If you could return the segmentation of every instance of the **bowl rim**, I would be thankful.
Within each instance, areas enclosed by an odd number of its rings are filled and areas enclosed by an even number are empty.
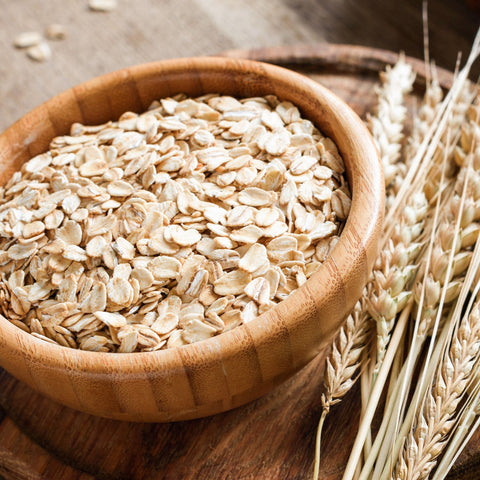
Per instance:
[[[191,57],[150,62],[121,69],[90,79],[55,96],[30,111],[0,134],[0,138],[7,136],[27,119],[46,107],[50,110],[59,99],[68,101],[68,94],[82,89],[86,91],[99,86],[104,89],[118,82],[118,74],[126,74],[136,79],[160,72],[164,74],[181,69],[192,72],[199,70],[231,70],[240,75],[247,75],[255,67],[257,74],[259,65],[263,75],[276,82],[281,76],[283,82],[289,82],[307,93],[313,93],[331,108],[338,108],[345,123],[352,122],[359,138],[352,138],[353,143],[363,144],[363,149],[367,154],[363,160],[370,174],[369,178],[362,179],[361,185],[368,182],[360,191],[352,191],[352,208],[336,245],[327,259],[307,281],[287,298],[250,322],[205,340],[175,348],[148,352],[118,353],[94,352],[66,347],[41,340],[24,331],[0,315],[0,345],[13,350],[23,349],[23,353],[32,358],[40,359],[43,364],[52,368],[65,368],[66,364],[72,365],[72,358],[76,369],[95,374],[102,374],[106,372],[136,373],[156,369],[160,366],[167,368],[184,368],[184,356],[200,358],[202,364],[233,356],[239,350],[241,336],[252,336],[251,327],[265,324],[268,312],[279,311],[288,306],[301,290],[307,289],[320,276],[327,272],[328,267],[336,269],[335,256],[343,247],[346,234],[353,236],[359,248],[368,244],[382,220],[384,192],[383,176],[376,148],[363,122],[349,106],[329,90],[313,80],[296,72],[277,66],[251,60],[213,57]],[[358,213],[361,197],[370,194],[368,199],[371,209],[366,237],[355,239],[354,213]],[[274,331],[284,329],[284,325],[264,325],[266,330]],[[355,261],[350,260],[347,265],[349,271],[355,269]],[[296,105],[302,110],[302,105]]]

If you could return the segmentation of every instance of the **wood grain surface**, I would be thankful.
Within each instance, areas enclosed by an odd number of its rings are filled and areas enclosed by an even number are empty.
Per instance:
[[[0,0],[0,106],[0,131],[43,101],[74,85],[93,77],[125,66],[165,58],[211,54],[227,49],[310,44],[324,41],[365,45],[399,51],[418,57],[422,56],[421,1],[340,0],[332,2],[321,0],[257,0],[209,2],[204,0],[159,1],[155,0],[118,0],[122,8],[110,14],[98,14],[87,11],[87,0]],[[208,419],[170,425],[132,425],[100,420],[65,409],[39,396],[4,372],[0,373],[0,479],[80,479],[102,478],[165,478],[192,478],[281,478],[297,479],[310,478],[315,425],[319,412],[322,359],[318,358],[308,368],[264,398],[232,412]],[[478,1],[430,0],[429,14],[431,53],[439,65],[452,70],[458,51],[467,52],[480,21]],[[305,47],[311,60],[302,57],[306,50],[291,48],[287,52],[263,50],[263,58],[296,64],[295,68],[308,73],[337,92],[361,114],[370,106],[376,75],[367,68],[358,82],[359,66],[340,69],[324,66],[332,61],[313,47]],[[358,395],[354,391],[331,414],[327,422],[324,446],[323,479],[339,478],[344,457],[340,454],[338,446],[351,444]],[[69,36],[64,42],[52,43],[53,55],[51,62],[38,64],[28,60],[23,53],[11,47],[14,35],[27,30],[43,30],[51,21],[67,25]],[[452,472],[451,479],[478,480],[478,447],[480,440],[477,434]],[[382,64],[377,55],[361,60],[368,64]],[[117,452],[114,460],[106,459],[111,451]],[[473,71],[478,75],[480,68],[478,61]]]
[[[6,479],[156,479],[299,479],[310,478],[313,465],[314,436],[320,411],[323,357],[319,356],[304,369],[268,395],[254,402],[226,413],[199,420],[167,424],[133,424],[102,419],[73,411],[48,400],[14,379],[4,371],[0,372],[0,405],[6,415],[0,422],[0,473]],[[308,50],[287,49],[284,53],[266,50],[239,54],[291,65],[326,85],[348,102],[362,117],[374,104],[373,87],[377,81],[377,71],[371,65],[382,66],[384,61],[395,61],[395,55],[366,49],[356,51],[362,60],[353,60],[346,47],[312,48]],[[359,392],[355,389],[329,414],[324,433],[321,479],[339,480],[353,440],[358,419]],[[476,434],[450,475],[450,480],[477,480],[479,434]],[[415,94],[408,99],[410,108],[419,100]],[[418,85],[423,82],[419,74]]]

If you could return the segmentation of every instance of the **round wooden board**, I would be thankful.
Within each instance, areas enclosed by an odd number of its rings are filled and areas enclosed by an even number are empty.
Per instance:
[[[320,410],[324,356],[320,355],[304,369],[264,398],[230,412],[199,420],[167,424],[135,424],[112,421],[94,417],[65,408],[39,395],[0,369],[0,478],[25,480],[90,479],[233,479],[237,480],[258,479],[306,479],[312,475],[315,432]],[[335,92],[363,117],[375,104],[374,86],[378,81],[378,73],[386,64],[396,62],[397,54],[369,48],[337,45],[319,45],[227,52],[228,56],[256,59],[289,67],[310,76]],[[323,434],[321,478],[325,480],[340,480],[354,437],[358,419],[359,391],[355,388],[329,415]],[[448,478],[467,480],[477,478],[479,435],[475,435]],[[409,99],[409,108],[419,101],[424,81],[424,70],[422,61],[409,59],[417,72],[416,88]],[[450,72],[440,71],[441,84],[448,87],[452,78]]]

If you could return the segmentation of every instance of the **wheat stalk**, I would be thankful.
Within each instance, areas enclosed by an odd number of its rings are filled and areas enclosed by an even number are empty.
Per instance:
[[[339,402],[355,383],[354,375],[358,367],[358,360],[366,347],[366,332],[370,330],[371,318],[377,319],[377,336],[379,340],[379,358],[383,359],[392,325],[392,320],[404,307],[410,295],[404,291],[410,284],[416,269],[411,265],[418,254],[420,245],[413,243],[421,232],[427,204],[423,196],[413,196],[401,216],[399,227],[377,265],[361,302],[357,303],[353,313],[347,320],[345,331],[341,331],[339,339],[332,344],[332,354],[326,361],[325,392],[322,396],[322,412],[317,431],[314,479],[318,477],[320,454],[321,433],[325,419],[332,405]],[[402,162],[398,162],[400,157],[403,126],[407,110],[403,104],[405,95],[411,90],[415,76],[402,54],[394,67],[388,66],[381,74],[382,86],[377,89],[378,105],[374,116],[370,116],[367,121],[380,153],[387,187],[391,186],[392,180],[400,177]],[[390,195],[394,195],[394,188],[390,187]],[[343,342],[341,335],[348,340]]]
[[[480,48],[480,34],[476,39],[466,67],[461,71],[444,101],[439,104],[439,91],[433,93],[424,102],[425,124],[417,127],[416,142],[423,140],[411,162],[411,169],[400,189],[398,197],[392,203],[383,240],[384,252],[376,266],[375,272],[366,290],[367,294],[357,306],[355,313],[357,321],[350,321],[354,330],[367,321],[372,313],[377,318],[381,340],[379,351],[384,350],[389,334],[397,316],[397,323],[383,363],[379,362],[378,377],[372,389],[352,452],[344,474],[345,479],[352,479],[365,440],[368,436],[371,421],[398,347],[403,340],[413,298],[409,300],[411,293],[407,291],[416,270],[414,266],[419,248],[404,256],[411,240],[418,241],[424,226],[424,217],[414,215],[409,217],[414,223],[406,223],[399,227],[399,217],[410,209],[404,206],[412,200],[412,194],[421,190],[427,171],[440,159],[449,154],[439,142],[445,138],[448,124],[451,120],[455,102],[459,99],[468,74],[468,70]],[[403,176],[404,171],[399,162],[402,127],[394,126],[395,119],[403,118],[399,123],[403,124],[405,111],[398,107],[400,96],[403,102],[403,91],[397,88],[392,103],[380,98],[375,117],[369,117],[369,125],[375,137],[386,172],[386,186],[390,197],[394,198],[399,182],[392,181],[391,174]],[[336,347],[337,362],[328,362],[329,372],[325,379],[326,391],[322,400],[322,414],[317,438],[320,439],[321,427],[329,410],[353,385],[356,380],[354,376],[358,369],[358,359],[354,364],[354,368],[349,369],[353,364],[346,362],[347,355],[342,355],[342,348],[346,354],[353,343],[341,342]],[[367,358],[365,344],[358,344],[356,358]],[[410,269],[404,271],[394,267],[399,258],[413,262],[399,264]],[[388,82],[393,67],[382,76],[383,86]],[[431,202],[439,196],[436,184],[432,189]],[[318,473],[319,445],[317,441],[318,455],[316,459],[315,479]],[[407,306],[399,317],[398,313],[408,300]],[[434,79],[431,84],[433,89],[438,88]],[[429,301],[435,296],[429,289]],[[411,225],[411,229],[404,229],[405,225]],[[473,238],[475,234],[474,230],[469,234]],[[368,311],[364,311],[367,303],[368,296]],[[412,140],[409,145],[414,149]],[[396,250],[397,245],[404,247]],[[407,288],[396,288],[402,285]],[[349,336],[354,337],[352,330]]]
[[[360,358],[366,347],[367,332],[370,330],[371,322],[363,299],[356,305],[337,338],[332,345],[332,353],[326,360],[326,366],[324,380],[325,391],[321,398],[322,404],[322,413],[317,430],[314,471],[313,478],[317,480],[319,469],[320,457],[321,434],[325,418],[332,405],[339,402],[342,397],[349,391],[356,381],[354,376],[358,368]],[[397,163],[400,157],[403,126],[406,114],[406,109],[403,105],[404,96],[411,90],[415,77],[410,66],[405,61],[404,56],[400,55],[398,62],[394,67],[387,66],[385,72],[381,73],[382,86],[377,89],[378,103],[375,115],[369,116],[367,121],[380,153],[384,170],[387,185],[389,185],[397,172]],[[385,260],[393,270],[395,261],[401,261],[405,272],[396,276],[405,281],[410,280],[411,274],[404,261],[405,257],[410,258],[415,254],[416,248],[399,248],[395,251],[395,245],[391,245],[390,254]],[[393,276],[388,275],[388,281],[384,274],[385,281],[393,282]],[[397,297],[392,303],[396,300],[396,306],[401,306]],[[395,295],[401,295],[400,291],[396,288]],[[371,289],[371,284],[366,290]],[[389,307],[392,312],[394,307]]]
[[[477,100],[468,110],[468,123],[462,127],[462,140],[455,150],[457,162],[461,166],[456,179],[453,193],[443,209],[444,214],[435,236],[435,242],[428,258],[431,268],[427,270],[423,284],[418,281],[415,287],[415,296],[417,304],[421,310],[418,334],[422,340],[429,334],[433,321],[436,317],[439,309],[457,299],[463,282],[464,275],[471,262],[472,255],[471,248],[478,238],[479,226],[475,222],[480,219],[480,212],[477,207],[480,197],[480,155],[473,154],[476,144],[480,145],[480,102]],[[421,291],[425,292],[420,303]],[[446,289],[442,299],[441,290]]]
[[[471,376],[470,385],[474,388],[468,388],[468,397],[462,411],[448,440],[448,445],[442,457],[435,470],[432,480],[443,480],[447,475],[450,469],[472,436],[480,425],[480,385],[479,381],[480,365],[476,363]]]
[[[407,204],[402,212],[392,237],[387,244],[386,249],[382,251],[373,274],[373,280],[371,284],[369,297],[366,301],[368,311],[377,326],[377,358],[373,375],[377,374],[383,360],[392,329],[397,316],[403,309],[412,294],[409,288],[416,272],[416,259],[420,251],[421,243],[417,242],[422,233],[427,212],[428,203],[425,196],[420,192],[409,197]]]
[[[436,464],[436,460],[445,445],[445,441],[454,424],[454,417],[459,403],[466,389],[472,371],[480,349],[480,303],[477,303],[469,315],[464,317],[452,341],[448,352],[438,369],[434,385],[427,395],[421,410],[402,450],[393,478],[397,480],[421,480],[427,478],[429,474]]]
[[[384,416],[373,445],[366,458],[364,467],[359,478],[361,480],[365,480],[376,462],[376,467],[373,473],[372,480],[378,479],[381,473],[381,469],[387,458],[390,450],[395,431],[402,407],[403,396],[405,393],[407,384],[413,370],[413,366],[418,356],[418,343],[415,341],[413,346],[408,351],[407,359],[401,368],[396,382],[391,382],[384,412]],[[439,195],[433,217],[428,219],[428,226],[431,231],[430,235],[431,239],[427,252],[430,253],[439,214],[440,197]],[[413,338],[416,340],[418,329],[418,322],[416,322],[413,334]],[[393,371],[391,373],[392,378],[396,378]],[[423,289],[421,301],[423,301],[424,291]],[[424,272],[419,272],[421,278]],[[390,420],[394,418],[394,423]]]
[[[410,168],[401,187],[387,213],[384,224],[384,228],[387,238],[394,226],[398,208],[401,208],[410,192],[423,182],[428,171],[433,156],[438,146],[440,139],[444,137],[449,120],[451,120],[451,114],[462,92],[465,92],[465,87],[470,69],[473,63],[480,53],[480,28],[474,40],[471,51],[465,65],[456,77],[452,86],[437,112],[436,117],[418,150],[412,160]]]
[[[454,105],[459,97],[467,78],[469,69],[480,50],[480,30],[476,38],[466,65],[458,75],[450,91],[443,102],[429,131],[412,162],[412,166],[388,214],[385,232],[387,238],[384,242],[384,246],[397,221],[398,212],[411,193],[420,190],[426,178],[426,174],[431,166],[441,138],[445,135]],[[386,358],[389,357],[389,362],[384,362],[380,368],[378,378],[373,387],[369,401],[344,472],[343,480],[351,480],[358,466],[363,446],[368,435],[373,414],[378,405],[380,395],[379,391],[383,386],[388,374],[396,343],[392,342],[388,348]],[[398,320],[392,339],[404,333],[404,311]],[[391,419],[396,423],[396,415]],[[445,297],[445,293],[441,294]]]
[[[425,291],[424,299],[420,316],[421,320],[418,335],[424,339],[430,332],[432,323],[437,316],[439,309],[457,299],[462,285],[464,275],[470,263],[472,255],[471,247],[478,235],[478,227],[471,228],[474,221],[480,220],[480,212],[477,212],[477,204],[480,199],[480,172],[467,168],[462,168],[457,179],[454,193],[447,205],[447,211],[436,233],[436,241],[431,253],[431,269],[425,277],[424,284],[417,283],[415,287],[415,298],[418,306],[422,289]],[[446,291],[442,303],[440,294],[445,287]],[[451,261],[451,273],[447,278],[447,271]],[[459,223],[458,231],[454,226]],[[465,195],[461,194],[465,188]],[[463,202],[462,208],[459,206]]]
[[[401,153],[401,144],[403,137],[403,131],[407,110],[404,104],[404,98],[411,90],[415,79],[415,75],[410,65],[405,62],[404,55],[400,55],[399,59],[393,67],[387,66],[384,72],[380,72],[381,85],[376,90],[378,101],[374,114],[367,117],[367,123],[380,154],[387,193],[387,206],[395,190],[394,181],[396,186],[405,173],[404,163],[399,161]]]
[[[480,144],[480,129],[478,124],[480,117],[480,110],[478,100],[475,105],[470,108],[468,118],[469,122],[465,128],[462,145],[457,150],[463,161],[462,167],[459,173],[453,197],[449,200],[449,207],[439,231],[439,239],[436,243],[436,255],[433,259],[432,275],[426,278],[429,283],[428,290],[433,293],[433,301],[427,302],[427,308],[423,308],[419,331],[419,335],[415,337],[414,349],[418,355],[419,349],[432,326],[433,318],[435,318],[434,333],[438,323],[444,304],[456,299],[460,295],[454,314],[459,315],[466,298],[466,293],[472,280],[461,288],[465,271],[468,267],[470,273],[472,266],[472,254],[469,250],[473,242],[478,239],[478,229],[468,230],[474,220],[480,217],[476,212],[480,197],[480,173],[471,166],[480,167],[480,156],[475,151],[475,146]],[[432,339],[424,370],[427,369],[429,357],[435,341]],[[426,375],[422,375],[420,381],[420,387]],[[449,254],[442,249],[450,250]],[[451,224],[456,224],[455,230]],[[462,231],[467,228],[467,232]]]
[[[351,389],[356,380],[355,375],[360,365],[361,356],[364,351],[367,344],[371,328],[371,324],[362,312],[361,302],[358,302],[352,313],[347,319],[344,325],[332,345],[332,350],[328,358],[327,356],[324,376],[325,390],[321,397],[322,408],[322,412],[317,430],[315,454],[315,461],[313,479],[318,479],[320,461],[321,435],[325,419],[332,406],[340,402],[342,397]]]
[[[431,82],[427,77],[427,87],[417,115],[414,120],[413,129],[403,153],[403,159],[406,165],[410,165],[416,151],[435,121],[436,113],[439,109],[439,105],[443,97],[443,93],[438,81],[436,70],[432,64],[431,69]],[[390,401],[392,398],[397,399],[399,392],[399,385],[391,381],[387,398],[388,400],[385,411],[385,417],[391,415],[393,411],[395,402]],[[378,452],[387,428],[387,418],[384,418],[373,447],[374,452]],[[410,235],[401,235],[406,232],[400,225],[396,225],[392,233],[393,238],[402,236],[403,243],[408,244],[411,240]],[[366,453],[366,470],[370,469],[373,465],[375,454],[370,455],[370,448]],[[397,355],[396,360],[398,365],[396,374],[392,371],[391,375],[395,378],[400,374],[404,373],[401,366],[403,362],[401,358]],[[430,186],[430,182],[425,182],[425,189]],[[384,442],[382,448],[386,448],[386,442]],[[430,224],[433,220],[429,218]],[[427,75],[430,70],[427,68]],[[395,319],[391,319],[392,324]]]
[[[358,360],[367,344],[366,339],[373,319],[377,327],[377,342],[382,348],[377,366],[384,360],[387,345],[395,318],[403,310],[411,295],[408,289],[416,269],[414,262],[420,250],[420,244],[414,242],[421,233],[428,202],[422,194],[410,196],[409,203],[402,212],[398,230],[389,243],[387,248],[380,256],[374,271],[372,279],[367,285],[365,294],[361,301],[357,303],[352,314],[347,319],[346,330],[342,329],[338,338],[332,345],[332,354],[327,358],[324,382],[326,391],[322,396],[322,412],[317,431],[314,479],[318,477],[320,454],[321,433],[326,416],[333,405],[350,390],[355,381],[353,377],[358,367]],[[374,371],[378,374],[378,369]]]
[[[380,256],[372,275],[372,279],[366,287],[367,295],[357,304],[355,314],[359,320],[359,325],[366,324],[374,320],[377,327],[377,344],[382,348],[376,364],[375,375],[379,374],[381,366],[386,358],[387,346],[395,319],[402,311],[405,315],[403,329],[409,314],[405,308],[409,301],[411,294],[407,291],[416,270],[414,263],[422,245],[414,242],[421,234],[428,203],[425,197],[420,193],[411,196],[403,211],[398,223],[398,229],[388,243],[388,247]],[[325,380],[327,391],[330,387],[330,378],[342,378],[342,370],[336,371],[336,376],[330,375]],[[322,413],[322,417],[319,428],[321,430],[326,413]],[[378,398],[382,388],[377,388]],[[352,386],[354,382],[349,382],[348,389]],[[342,388],[342,396],[347,392]],[[345,368],[341,362],[338,366]],[[387,372],[389,367],[387,361]]]
[[[433,326],[433,335],[423,371],[427,371],[440,319],[445,316],[444,305],[450,303],[458,297],[463,281],[463,274],[470,263],[472,255],[470,248],[478,236],[478,231],[464,233],[465,223],[475,212],[467,207],[477,201],[475,192],[480,186],[480,177],[470,168],[471,156],[470,161],[463,165],[456,181],[454,192],[442,209],[444,219],[437,230],[436,226],[437,208],[433,217],[430,247],[424,256],[422,272],[415,288],[416,293],[415,297],[418,307],[412,341],[402,377],[397,383],[402,383],[402,389],[398,388],[394,398],[394,406],[387,404],[385,416],[376,439],[377,455],[375,459],[371,456],[367,458],[365,471],[372,468],[374,459],[377,463],[372,479],[378,479],[389,457],[395,458],[401,446],[398,440],[393,450],[391,441],[384,441],[380,448],[379,443],[384,438],[396,438],[397,423],[403,410],[406,394],[406,387],[412,379],[413,369],[417,362],[427,335],[430,334]],[[406,421],[399,436],[400,440],[406,435],[405,428],[409,421]],[[417,389],[421,389],[425,374],[421,374]],[[410,408],[407,417],[411,417],[414,411]],[[437,197],[437,207],[440,205],[440,197]],[[422,276],[427,274],[422,283]]]
[[[462,167],[458,176],[453,194],[442,211],[446,212],[438,230],[433,227],[432,234],[431,247],[435,238],[435,247],[430,248],[425,260],[427,265],[432,264],[432,274],[428,265],[426,269],[427,275],[423,283],[419,282],[416,289],[416,300],[419,305],[412,343],[410,347],[402,382],[402,391],[395,396],[395,423],[389,418],[392,414],[392,408],[382,423],[380,431],[385,438],[399,437],[390,455],[395,459],[400,449],[400,440],[405,437],[410,420],[405,421],[399,436],[395,433],[396,423],[404,404],[406,393],[405,386],[411,381],[414,365],[416,364],[427,335],[432,334],[429,350],[422,372],[428,371],[432,351],[440,319],[445,316],[444,305],[454,300],[462,293],[458,304],[463,306],[471,279],[467,285],[463,284],[464,271],[471,263],[472,254],[470,248],[478,237],[478,229],[466,228],[472,218],[476,217],[474,205],[478,203],[480,184],[480,175],[470,167],[475,163],[472,155],[467,155],[468,160]],[[377,467],[372,478],[376,480],[383,467],[384,473],[391,446],[391,442],[384,442],[377,457]],[[423,372],[417,386],[417,391],[422,390],[425,377]],[[470,109],[469,119],[478,119],[478,112],[474,109]],[[407,414],[407,418],[413,418],[412,406]],[[472,136],[467,148],[472,149]],[[366,460],[371,469],[372,458]],[[384,427],[386,422],[390,422],[388,428]]]
[[[432,65],[432,80],[427,86],[423,99],[414,119],[412,131],[406,144],[403,155],[404,162],[409,168],[417,151],[428,133],[433,123],[440,108],[443,97],[443,92],[438,80],[438,76],[435,67]]]
[[[448,178],[454,178],[458,170],[458,166],[462,166],[462,160],[455,152],[457,142],[462,136],[461,130],[472,101],[474,97],[467,84],[460,94],[459,98],[452,110],[445,134],[440,140],[433,158],[433,162],[429,169],[428,175],[429,179],[429,186],[424,190],[427,197],[432,203],[439,192],[441,195],[441,182],[442,170],[444,170],[444,175]],[[447,158],[447,162],[444,166],[444,158]]]
[[[363,348],[367,343],[371,325],[368,320],[362,312],[361,302],[359,302],[353,312],[347,319],[332,347],[332,351],[329,358],[326,359],[325,380],[327,387],[321,398],[322,408],[328,412],[331,406],[339,402],[341,397],[343,397],[350,389],[355,380],[353,378],[358,368]]]

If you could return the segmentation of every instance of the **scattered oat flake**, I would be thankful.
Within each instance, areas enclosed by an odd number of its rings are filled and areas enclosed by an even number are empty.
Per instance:
[[[46,38],[50,40],[61,40],[65,38],[66,38],[68,32],[67,31],[66,27],[60,24],[56,23],[47,26],[45,33]]]
[[[117,0],[89,0],[88,3],[89,8],[94,11],[107,12],[113,11],[113,10],[117,8],[118,4]]]
[[[38,32],[32,31],[30,32],[25,32],[21,33],[15,37],[14,42],[14,46],[18,48],[26,48],[34,46],[40,44],[43,40],[42,35]]]
[[[0,200],[0,294],[3,299],[2,314],[16,325],[40,339],[65,346],[97,352],[147,352],[184,345],[209,338],[252,321],[303,285],[325,261],[338,239],[342,221],[348,215],[351,201],[346,181],[342,176],[343,162],[336,149],[308,120],[302,119],[296,106],[273,97],[241,99],[213,94],[194,99],[181,95],[157,101],[144,113],[125,112],[118,120],[102,125],[73,124],[69,134],[52,139],[49,150],[30,159],[6,184]],[[51,27],[51,36],[63,35],[60,27]],[[99,10],[115,3],[96,1]]]
[[[29,58],[35,61],[42,62],[50,59],[52,55],[51,48],[47,43],[43,41],[27,48],[26,53]]]

